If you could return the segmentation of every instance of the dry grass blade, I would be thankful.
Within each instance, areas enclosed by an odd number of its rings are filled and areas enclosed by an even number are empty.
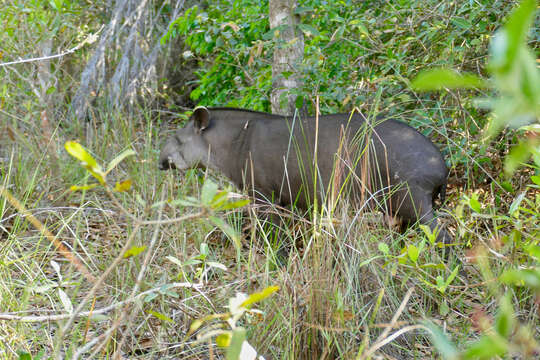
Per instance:
[[[3,187],[0,187],[0,195],[6,198],[9,203],[16,208],[23,217],[27,218],[32,225],[46,236],[49,241],[55,246],[59,253],[72,263],[79,272],[90,282],[95,283],[97,279],[90,272],[73,253],[66,248],[56,237],[56,236],[49,231],[39,220],[28,211],[22,203],[11,194],[8,190]]]

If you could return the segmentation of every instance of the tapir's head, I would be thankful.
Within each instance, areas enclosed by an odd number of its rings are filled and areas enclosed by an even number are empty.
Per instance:
[[[159,167],[163,170],[174,168],[183,171],[198,166],[204,166],[208,155],[208,144],[204,138],[203,131],[209,127],[210,121],[210,114],[209,110],[203,107],[197,107],[194,111],[188,123],[184,128],[180,129],[172,136],[168,138],[161,152],[159,160]]]

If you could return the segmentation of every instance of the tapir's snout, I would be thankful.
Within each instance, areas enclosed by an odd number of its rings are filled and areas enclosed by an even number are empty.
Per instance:
[[[166,142],[160,154],[159,161],[158,165],[160,170],[165,170],[178,168],[183,170],[185,163],[180,155],[180,147],[178,142],[175,137],[170,137]]]

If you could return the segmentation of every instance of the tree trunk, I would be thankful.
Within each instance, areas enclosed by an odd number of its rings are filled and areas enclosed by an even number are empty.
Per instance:
[[[272,113],[284,115],[289,115],[294,114],[296,96],[290,90],[300,87],[301,81],[297,71],[298,66],[302,60],[304,51],[304,41],[302,31],[298,28],[299,16],[292,14],[296,5],[296,0],[270,0],[269,5],[269,14],[270,28],[273,29],[279,27],[276,31],[277,32],[272,69],[272,91],[270,96]],[[283,101],[280,101],[284,95]]]

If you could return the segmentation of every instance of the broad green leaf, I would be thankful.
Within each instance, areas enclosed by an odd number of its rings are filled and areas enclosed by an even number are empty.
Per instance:
[[[170,318],[163,314],[153,310],[147,310],[147,314],[148,313],[161,320],[164,321],[171,323],[175,322],[174,321],[174,320]]]
[[[307,24],[298,24],[298,27],[304,32],[306,36],[319,36],[320,34],[318,30],[312,26]]]
[[[237,209],[245,206],[250,203],[250,200],[248,199],[241,199],[243,200],[231,201],[230,201],[226,203],[222,206],[221,205],[220,210],[224,210]]]
[[[70,187],[70,191],[88,190],[92,189],[98,186],[98,184],[91,184],[82,186],[73,185]]]
[[[419,256],[419,251],[417,247],[415,245],[411,244],[407,246],[407,253],[411,261],[416,264],[417,261]]]
[[[114,189],[117,192],[123,192],[128,191],[131,187],[132,183],[133,182],[129,179],[126,180],[121,182],[116,182]]]
[[[32,360],[32,358],[31,354],[24,352],[20,352],[19,354],[19,358],[17,359],[22,360]]]
[[[151,292],[146,295],[143,301],[146,303],[148,303],[152,301],[159,296],[158,295],[156,292]]]
[[[481,209],[482,210],[480,202],[474,197],[473,197],[469,199],[468,204],[472,210],[478,213],[481,213]]]
[[[67,141],[65,144],[65,148],[68,153],[72,156],[81,161],[82,166],[85,167],[103,186],[105,183],[105,175],[100,167],[95,160],[79,143],[72,141]]]
[[[231,332],[224,332],[216,337],[216,345],[221,348],[228,348],[231,343],[231,340],[232,336]]]
[[[501,336],[506,338],[513,332],[515,325],[516,321],[510,297],[507,295],[500,299],[500,305],[498,314],[495,323],[495,327],[497,331]]]
[[[519,207],[521,203],[524,199],[526,195],[526,192],[522,192],[514,199],[509,209],[509,215],[512,216],[517,217],[518,214],[517,213],[519,209]]]
[[[307,12],[311,12],[315,10],[313,7],[307,6],[296,6],[294,10],[294,14],[298,14],[299,15]]]
[[[246,331],[243,327],[239,327],[233,330],[232,338],[226,354],[226,360],[249,360],[245,356],[241,359],[240,357],[242,352],[242,347],[244,342],[246,338]]]
[[[528,160],[530,155],[529,143],[522,140],[515,146],[510,150],[510,152],[505,159],[504,170],[506,175],[510,175],[514,173],[517,169],[517,168]]]
[[[526,248],[527,253],[532,257],[533,257],[537,260],[536,261],[540,262],[540,247],[539,245],[531,244]]]
[[[122,161],[127,157],[133,155],[137,154],[136,153],[135,151],[131,149],[127,149],[121,153],[110,162],[105,172],[105,176],[106,175],[111,171]]]
[[[445,283],[445,288],[449,286],[455,278],[457,275],[459,271],[459,266],[458,264],[447,279]]]
[[[63,290],[59,288],[58,290],[58,294],[65,311],[70,314],[73,312],[73,306],[71,301],[68,296]]]
[[[445,316],[450,312],[450,309],[448,304],[446,300],[443,300],[441,304],[440,303],[439,314],[444,317]]]
[[[382,242],[379,242],[378,244],[378,248],[383,254],[388,255],[389,253],[389,248],[387,244]]]
[[[199,250],[200,254],[204,256],[203,259],[207,257],[209,254],[210,253],[208,245],[206,242],[201,242]]]
[[[209,179],[207,179],[204,183],[201,192],[201,202],[205,205],[210,205],[212,200],[216,195],[218,189],[218,185]]]
[[[519,49],[525,42],[529,28],[536,10],[536,0],[524,0],[511,14],[503,28],[497,32],[493,38],[490,49],[491,59],[490,66],[496,71],[505,72],[509,72],[518,55]]]
[[[179,199],[172,201],[168,202],[169,206],[175,207],[179,205],[181,206],[190,207],[195,207],[200,206],[199,202],[196,198],[192,197],[187,197],[184,199]]]
[[[440,275],[439,274],[436,278],[436,282],[437,288],[441,293],[444,293],[445,289],[445,282],[442,276]]]
[[[231,239],[237,250],[241,249],[241,243],[240,236],[236,230],[234,229],[227,223],[222,219],[214,216],[209,216],[209,220],[221,230]]]
[[[453,24],[464,30],[467,30],[472,26],[470,22],[462,18],[459,18],[455,17],[457,18],[452,18],[451,21]]]
[[[424,324],[429,330],[430,337],[434,346],[442,356],[446,360],[456,360],[460,358],[459,353],[455,346],[443,331],[436,325],[431,322],[425,322]]]
[[[228,192],[226,191],[219,191],[213,198],[210,202],[211,209],[212,208],[216,210],[221,209],[221,207],[227,200],[228,196]]]
[[[486,81],[479,77],[473,74],[460,74],[453,70],[445,68],[441,68],[437,69],[434,69],[423,71],[412,81],[412,87],[416,90],[424,91],[435,90],[440,90],[446,88],[450,89],[461,88],[483,88],[487,86]]]
[[[534,268],[532,269],[510,270],[504,272],[500,278],[501,282],[508,284],[520,286],[526,286],[536,290],[540,289],[540,268]]]
[[[464,359],[492,359],[496,356],[501,356],[505,354],[508,349],[508,345],[504,338],[496,337],[492,337],[484,336],[479,340],[471,345],[464,353]]]
[[[204,321],[205,320],[197,319],[191,323],[190,328],[186,336],[188,337],[192,335],[195,332],[203,325]]]
[[[182,266],[188,266],[201,264],[202,262],[201,260],[193,258],[192,258],[185,261]],[[204,255],[203,256],[204,258]]]
[[[209,262],[206,262],[207,266],[216,268],[220,269],[224,271],[227,271],[227,267],[224,265],[220,263],[211,261],[207,261]]]
[[[304,103],[304,99],[303,96],[297,96],[295,100],[295,105],[296,109],[301,109]]]
[[[239,306],[244,307],[249,309],[253,304],[261,301],[268,297],[279,290],[279,286],[270,286],[266,288],[263,291],[251,294],[250,296]]]
[[[125,254],[124,253],[124,258],[127,258],[139,255],[141,253],[146,250],[146,246],[139,246],[141,247],[134,246],[127,250]]]
[[[431,245],[434,245],[437,237],[437,231],[432,231],[430,227],[426,225],[420,224],[419,226],[424,233]]]
[[[184,265],[178,258],[171,256],[166,256],[166,259],[170,261],[174,264],[178,266],[179,267],[183,267]]]

